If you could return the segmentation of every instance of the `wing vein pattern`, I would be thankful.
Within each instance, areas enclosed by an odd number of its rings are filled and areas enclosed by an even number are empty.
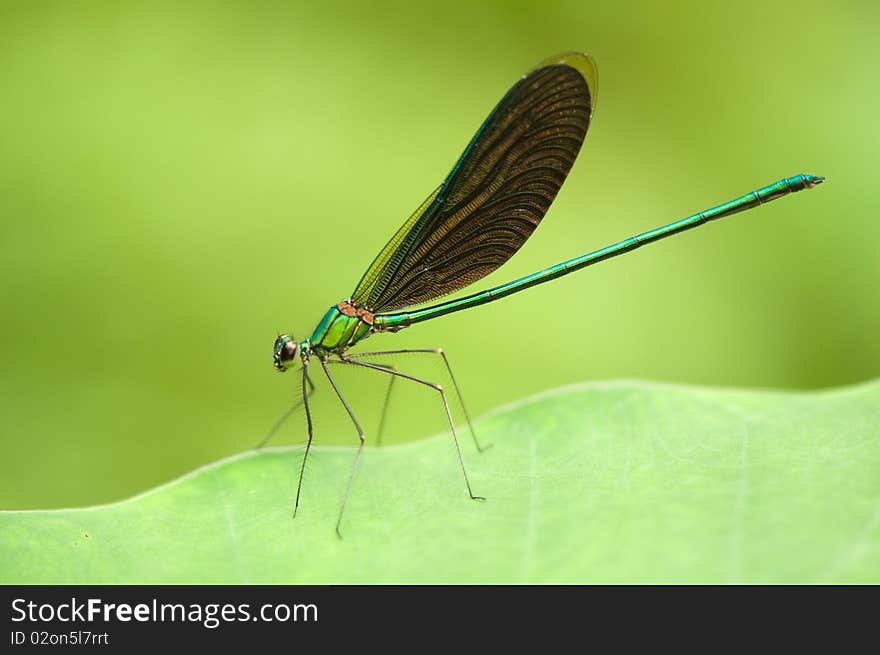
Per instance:
[[[589,124],[594,100],[584,75],[571,65],[555,63],[538,67],[518,81],[501,100],[477,132],[444,182],[437,188],[395,234],[363,276],[351,298],[354,303],[375,312],[387,312],[424,303],[466,287],[497,269],[523,245],[539,224],[567,176],[580,149]]]

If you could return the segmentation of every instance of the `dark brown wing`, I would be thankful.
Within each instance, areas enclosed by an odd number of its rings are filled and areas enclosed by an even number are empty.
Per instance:
[[[588,128],[596,94],[596,71],[591,58],[577,52],[549,59],[519,80],[505,95],[480,128],[442,185],[429,197],[392,238],[363,277],[352,296],[352,301],[375,312],[386,312],[424,303],[467,286],[497,269],[519,249],[537,227],[558,192],[576,158]]]

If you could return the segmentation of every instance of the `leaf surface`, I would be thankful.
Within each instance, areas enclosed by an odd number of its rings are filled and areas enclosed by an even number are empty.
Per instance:
[[[246,453],[208,465],[172,482],[122,502],[82,509],[0,512],[0,583],[499,583],[698,582],[742,583],[880,582],[880,382],[821,392],[798,393],[707,389],[631,382],[578,385],[549,392],[500,409],[476,421],[480,439],[495,446],[477,455],[465,431],[460,436],[474,492],[488,498],[487,502],[468,499],[450,434],[405,445],[365,450],[343,523],[343,540],[336,537],[334,527],[354,449],[314,447],[309,457],[300,510],[294,521],[290,515],[302,449],[282,448]]]

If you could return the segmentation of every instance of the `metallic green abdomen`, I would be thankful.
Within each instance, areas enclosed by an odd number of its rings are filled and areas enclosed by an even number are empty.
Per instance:
[[[370,333],[371,325],[358,316],[350,316],[343,313],[338,305],[334,305],[327,312],[317,326],[309,340],[313,349],[319,354],[323,351],[328,352],[340,352],[352,346]]]

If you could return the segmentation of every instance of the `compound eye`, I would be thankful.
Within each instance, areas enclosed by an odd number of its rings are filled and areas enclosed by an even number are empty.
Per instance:
[[[273,363],[276,369],[280,371],[286,370],[288,363],[295,359],[299,350],[297,342],[286,334],[282,334],[276,339],[273,350]]]
[[[282,362],[287,362],[292,360],[296,357],[298,350],[298,344],[293,341],[289,341],[282,347],[281,358]]]

